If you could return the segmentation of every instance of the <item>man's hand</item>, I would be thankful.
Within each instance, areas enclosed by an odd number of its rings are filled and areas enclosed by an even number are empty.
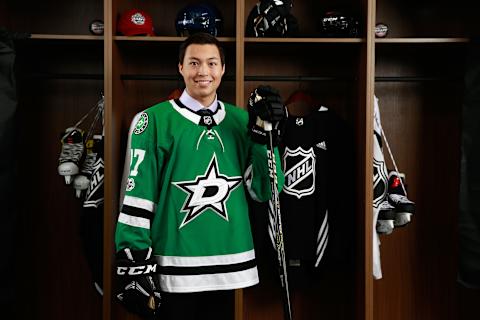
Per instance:
[[[116,272],[120,285],[120,291],[117,295],[117,299],[131,312],[146,317],[152,317],[157,315],[161,302],[159,281],[155,274],[158,268],[156,261],[151,257],[153,249],[149,248],[144,250],[131,250],[127,247],[116,253]]]
[[[272,135],[274,146],[278,145],[287,115],[287,111],[277,90],[269,86],[265,86],[261,85],[254,90],[251,94],[248,101],[248,105],[249,119],[248,126],[251,138],[254,142],[267,145],[268,139],[267,131],[272,130]],[[271,124],[272,128],[265,127],[265,121]]]

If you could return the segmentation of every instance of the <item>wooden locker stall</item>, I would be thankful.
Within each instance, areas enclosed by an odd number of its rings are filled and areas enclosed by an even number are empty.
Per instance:
[[[111,142],[111,151],[110,160],[112,164],[110,173],[112,177],[109,188],[114,200],[106,214],[111,226],[110,232],[112,241],[118,210],[118,197],[128,129],[135,114],[157,103],[164,101],[174,90],[179,89],[183,90],[183,80],[178,71],[178,52],[179,46],[184,38],[176,36],[175,19],[179,10],[188,5],[190,1],[167,1],[160,3],[156,1],[145,1],[134,3],[130,1],[111,2],[111,19],[108,23],[109,32],[112,42],[105,44],[111,47],[111,53],[106,55],[111,74],[112,88],[107,92],[111,99],[111,114],[109,131],[114,138]],[[219,89],[219,96],[226,101],[235,103],[235,69],[236,65],[235,20],[235,1],[225,2],[217,1],[213,3],[221,11],[224,19],[224,31],[220,39],[223,43],[226,56],[226,71],[221,85]],[[152,16],[156,37],[129,37],[120,35],[116,29],[117,22],[123,12],[133,8],[144,10]],[[119,319],[136,319],[137,317],[127,313],[125,309],[118,304],[112,295],[110,302],[111,314],[104,313],[106,318]],[[231,311],[232,317],[234,312],[234,297],[232,292],[229,304],[221,307]],[[111,290],[115,289],[115,280],[112,279]],[[111,256],[115,248],[111,247]]]
[[[66,128],[72,126],[97,103],[103,90],[103,42],[101,37],[95,37],[89,34],[89,22],[103,17],[103,7],[100,1],[89,0],[84,2],[70,3],[55,1],[46,1],[41,4],[34,1],[7,1],[2,4],[1,24],[10,31],[32,33],[31,39],[15,41],[16,59],[17,97],[18,101],[15,129],[16,160],[11,169],[16,171],[16,198],[10,200],[16,203],[17,222],[14,241],[16,257],[14,263],[16,270],[14,275],[15,291],[10,294],[16,296],[15,314],[10,319],[102,319],[102,296],[96,291],[83,249],[80,234],[80,221],[82,213],[82,201],[76,198],[72,185],[66,185],[63,177],[57,173],[58,159],[61,149],[60,137]],[[87,122],[80,127],[88,131]]]
[[[479,297],[477,293],[461,287],[457,282],[458,250],[458,229],[461,120],[464,84],[465,63],[469,45],[469,37],[478,35],[480,29],[471,23],[475,18],[470,1],[458,1],[452,8],[452,3],[427,1],[419,3],[410,1],[377,0],[376,5],[376,21],[388,24],[389,32],[386,38],[375,40],[375,94],[378,98],[383,127],[389,142],[399,170],[406,175],[408,197],[415,202],[417,211],[409,225],[394,230],[393,234],[381,236],[380,248],[383,274],[383,279],[374,281],[374,319],[468,319],[475,314],[473,301]],[[394,169],[386,148],[383,148],[389,169]]]
[[[244,42],[245,62],[244,102],[256,86],[266,83],[278,89],[285,101],[296,91],[301,90],[311,94],[321,104],[341,116],[355,135],[357,143],[358,121],[364,111],[365,102],[366,62],[366,36],[367,4],[359,1],[345,1],[340,4],[334,1],[320,3],[309,1],[295,1],[291,13],[298,19],[299,33],[297,37],[283,39],[275,38],[254,38],[246,37]],[[348,266],[342,265],[336,266],[336,270],[319,268],[316,272],[306,272],[304,268],[289,267],[291,300],[294,319],[355,319],[357,299],[363,299],[363,294],[359,293],[363,276],[360,271],[364,254],[359,239],[361,232],[354,232],[349,249],[357,255],[354,261],[349,261]],[[266,217],[253,216],[254,232],[257,237],[257,252],[259,261],[260,285],[244,290],[243,319],[281,319],[283,310],[275,257],[270,254],[271,244],[266,231]],[[358,38],[326,38],[321,36],[318,19],[330,8],[347,8],[360,22],[360,32]],[[341,212],[347,216],[345,229],[349,228],[348,223],[356,227],[362,219],[352,212]],[[245,6],[245,22],[256,1],[246,1]],[[363,144],[355,144],[356,148],[352,152],[358,160],[362,153]],[[358,174],[345,184],[356,184],[355,189],[360,191]],[[287,212],[283,210],[282,216],[295,216],[302,220],[300,212]],[[352,159],[355,173],[362,172],[359,162]],[[340,231],[332,227],[330,235]],[[344,200],[356,204],[356,199]],[[292,113],[299,112],[303,111],[290,109]],[[362,209],[357,208],[357,214]]]

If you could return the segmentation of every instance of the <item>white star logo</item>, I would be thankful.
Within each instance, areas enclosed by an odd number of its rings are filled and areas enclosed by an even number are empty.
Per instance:
[[[183,212],[187,212],[179,228],[183,227],[198,217],[208,209],[212,209],[216,214],[228,222],[228,214],[226,206],[226,202],[230,196],[231,192],[239,186],[242,179],[242,176],[229,177],[220,173],[218,167],[216,155],[214,154],[204,175],[197,176],[195,180],[189,181],[171,182],[177,187],[188,194],[188,196],[181,210]]]

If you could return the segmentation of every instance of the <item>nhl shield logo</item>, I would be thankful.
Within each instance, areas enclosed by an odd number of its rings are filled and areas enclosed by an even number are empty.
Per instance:
[[[212,124],[213,122],[212,117],[210,116],[203,116],[203,122],[208,126]]]
[[[373,207],[378,208],[381,202],[385,199],[387,192],[387,188],[388,174],[386,170],[386,166],[384,162],[380,160],[374,158],[373,161]]]
[[[305,150],[299,147],[294,150],[292,150],[287,147],[285,150],[283,157],[283,162],[285,173],[285,184],[283,190],[286,193],[295,196],[299,199],[304,196],[313,194],[315,190],[315,169],[316,157],[312,147],[307,150]]]
[[[388,173],[384,159],[383,151],[380,147],[379,143],[375,143],[381,140],[380,136],[374,134],[374,138],[373,167],[373,207],[378,208],[380,204],[385,198],[387,193]]]

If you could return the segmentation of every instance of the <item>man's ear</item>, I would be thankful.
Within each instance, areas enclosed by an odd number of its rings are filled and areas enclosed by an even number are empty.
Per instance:
[[[223,64],[222,69],[222,77],[224,75],[225,71],[225,64]]]
[[[179,72],[183,77],[183,64],[179,63],[178,62],[178,68]]]

